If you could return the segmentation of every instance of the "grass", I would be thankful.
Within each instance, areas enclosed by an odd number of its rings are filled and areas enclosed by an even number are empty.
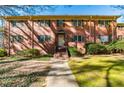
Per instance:
[[[82,56],[82,55],[79,51],[78,52],[76,47],[69,47],[68,50],[69,48],[69,52],[72,57],[77,56]]]
[[[123,87],[124,85],[124,79],[123,81],[124,75],[124,55],[95,55],[97,56],[92,56],[86,57],[83,59],[73,59],[75,58],[70,59],[69,64],[70,68],[71,67],[73,74],[74,74],[79,85],[79,86],[90,87]]]
[[[13,56],[9,57],[1,57],[0,60],[0,86],[3,87],[26,87],[30,86],[35,83],[37,82],[40,86],[44,86],[45,82],[46,82],[45,79],[47,75],[47,74],[49,71],[50,66],[48,61],[50,60],[50,57],[46,56],[42,57],[38,57],[32,58],[24,57]],[[45,62],[42,62],[43,61]]]
[[[30,60],[43,61],[49,61],[51,57],[49,56],[45,56],[31,57],[27,57],[15,56],[12,56],[8,57],[0,57],[0,62],[5,61],[17,61]]]
[[[4,74],[6,76],[1,75],[3,76],[0,76],[0,86],[3,87],[27,87],[31,85],[31,84],[39,81],[40,78],[40,82],[39,82],[41,86],[39,87],[44,86],[46,73],[49,72],[47,70],[43,72],[36,72],[28,74],[24,73],[15,73],[17,74],[13,76],[11,75],[12,76],[7,76],[7,73],[6,75]]]

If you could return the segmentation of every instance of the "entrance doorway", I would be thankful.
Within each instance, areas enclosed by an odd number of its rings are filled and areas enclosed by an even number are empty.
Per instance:
[[[61,52],[62,50],[63,52],[66,51],[66,43],[65,34],[64,30],[60,30],[62,31],[58,31],[57,36],[57,46],[56,44],[57,48],[57,51]]]
[[[62,47],[63,45],[64,47],[65,42],[65,38],[64,34],[59,34],[58,37],[58,46]]]

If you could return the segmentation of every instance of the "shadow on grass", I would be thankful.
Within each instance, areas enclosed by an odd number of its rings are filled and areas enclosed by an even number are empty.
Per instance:
[[[24,61],[32,59],[33,58],[30,57],[26,58],[18,58],[14,60],[6,61],[0,61],[0,64],[11,63],[19,61],[23,62]]]
[[[120,69],[123,69],[124,67],[124,60],[119,60],[111,61],[113,60],[108,60],[106,61],[99,61],[101,62],[109,64],[109,65],[104,66],[98,65],[93,65],[89,64],[82,66],[78,67],[78,66],[73,65],[73,68],[70,68],[74,71],[76,71],[72,73],[75,74],[80,74],[84,75],[82,74],[86,72],[87,74],[87,72],[98,71],[98,73],[101,71],[105,71],[106,86],[107,87],[112,87],[113,86],[112,82],[114,82],[116,85],[117,86],[124,86],[124,84],[119,84],[124,82],[119,81],[122,79],[118,80],[116,77],[114,81],[112,81],[111,76],[110,78],[110,74],[114,74],[109,72],[111,72],[111,70],[115,70],[118,71],[120,70],[113,67],[119,66]],[[83,86],[87,87],[84,85],[90,81],[88,80],[82,80],[77,82],[79,83],[78,84],[82,86]],[[95,84],[95,80],[94,78],[94,82]],[[120,74],[119,71],[118,74]],[[110,65],[111,64],[113,65]]]
[[[27,87],[31,85],[33,83],[38,81],[39,77],[43,77],[42,78],[47,76],[47,75],[49,71],[49,69],[42,71],[34,72],[27,74],[25,73],[24,75],[24,73],[13,76],[0,77],[0,81],[3,81],[1,82],[3,83],[0,82],[0,86],[5,87],[18,87],[16,86],[21,87]],[[43,80],[44,82],[44,79]],[[3,82],[4,81],[6,82]]]
[[[31,57],[21,57],[23,58],[19,57],[21,58],[17,57],[19,58],[15,57],[10,57],[10,60],[4,61],[4,58],[3,61],[0,61],[0,64],[9,63],[17,62],[20,61],[21,62],[33,59],[35,60],[36,59],[37,61],[38,57],[40,61],[40,57],[42,60],[42,58],[46,59],[52,57],[50,54],[50,56],[48,55],[43,55],[45,56],[41,56]],[[13,58],[14,58],[14,59],[13,60]]]
[[[115,63],[109,67],[108,68],[106,71],[106,82],[107,86],[106,84],[107,87],[112,87],[112,85],[110,81],[110,72],[115,66],[119,66],[123,68],[124,66],[124,60],[119,60],[115,61],[108,61],[106,62]]]

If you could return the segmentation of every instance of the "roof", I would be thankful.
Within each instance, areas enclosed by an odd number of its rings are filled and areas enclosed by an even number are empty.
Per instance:
[[[2,17],[6,20],[43,20],[41,19],[48,20],[61,20],[59,19],[64,20],[76,20],[74,19],[79,20],[77,19],[82,20],[80,19],[85,20],[115,20],[121,16],[118,15],[40,15],[36,16],[4,16]]]

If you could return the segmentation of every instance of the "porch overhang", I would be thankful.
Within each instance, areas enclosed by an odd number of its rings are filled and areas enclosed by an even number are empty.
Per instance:
[[[37,16],[3,16],[2,18],[6,20],[115,20],[121,16],[119,15],[39,15]]]

